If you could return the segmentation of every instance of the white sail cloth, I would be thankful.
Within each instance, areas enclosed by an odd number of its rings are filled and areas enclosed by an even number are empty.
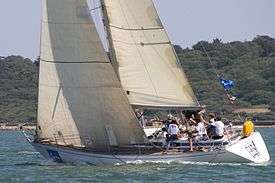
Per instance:
[[[104,0],[108,18],[108,26],[111,37],[111,44],[115,52],[111,55],[112,61],[116,61],[117,65],[117,71],[123,87],[127,93],[131,104],[133,105],[149,107],[174,107],[191,108],[200,106],[182,70],[172,45],[158,16],[152,0]]]
[[[86,0],[43,0],[43,12],[41,42],[41,53],[39,83],[38,124],[38,134],[40,138],[56,140],[58,144],[80,146],[87,146],[97,148],[109,149],[110,146],[120,146],[134,144],[139,144],[144,142],[143,136],[145,132],[141,129],[121,86],[104,50],[95,27],[90,17]]]

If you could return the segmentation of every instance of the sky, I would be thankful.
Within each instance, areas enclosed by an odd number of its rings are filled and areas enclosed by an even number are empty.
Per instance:
[[[183,47],[189,47],[201,40],[211,41],[215,38],[220,38],[225,42],[238,40],[243,41],[252,39],[258,35],[268,35],[275,38],[275,0],[154,0],[163,23],[167,30],[173,44],[177,44]],[[39,43],[41,11],[41,0],[1,0],[0,5],[0,56],[15,55],[21,55],[33,59],[39,55]]]

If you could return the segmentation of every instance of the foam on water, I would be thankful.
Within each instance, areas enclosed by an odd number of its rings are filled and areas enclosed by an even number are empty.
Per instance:
[[[145,164],[169,164],[167,165],[174,164],[192,165],[209,166],[241,166],[245,165],[252,166],[269,166],[271,163],[271,161],[266,163],[218,163],[204,162],[200,162],[182,161],[170,161],[166,160],[154,161],[146,161],[138,160],[136,161],[130,161],[125,163],[130,164],[134,164],[138,165]],[[115,164],[118,165],[124,165],[122,164]]]
[[[154,161],[146,161],[138,160],[136,161],[130,161],[126,163],[129,164],[139,164],[137,165],[144,164],[170,164],[168,165],[172,164],[176,164],[191,165],[205,165],[210,166],[208,165],[212,166],[225,165],[235,166],[239,166],[243,164],[239,163],[215,163],[203,162],[199,162],[183,161],[170,161],[166,160]]]

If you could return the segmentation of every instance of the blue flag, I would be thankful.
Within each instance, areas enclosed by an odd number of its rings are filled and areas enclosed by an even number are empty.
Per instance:
[[[220,78],[220,83],[223,85],[224,89],[228,91],[229,90],[234,87],[234,81],[230,80],[227,80],[223,78]]]

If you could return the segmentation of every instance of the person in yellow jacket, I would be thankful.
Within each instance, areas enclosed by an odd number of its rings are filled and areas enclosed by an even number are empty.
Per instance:
[[[243,125],[243,136],[245,137],[249,137],[254,131],[254,125],[251,119],[246,119],[246,120]]]

